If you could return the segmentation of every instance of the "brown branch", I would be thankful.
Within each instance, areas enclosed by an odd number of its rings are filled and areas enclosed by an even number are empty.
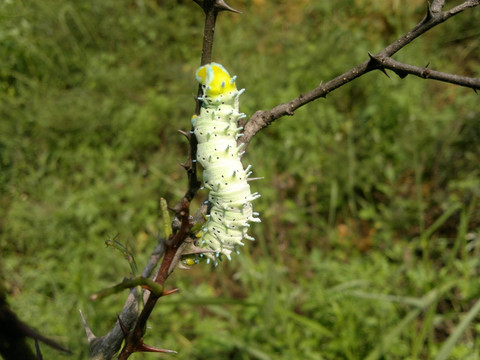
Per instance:
[[[150,292],[148,299],[133,328],[132,331],[128,332],[125,338],[125,344],[118,358],[120,360],[126,360],[132,353],[139,351],[145,351],[143,340],[143,336],[146,328],[147,321],[160,297],[170,294],[172,292],[164,292],[161,294]],[[180,229],[176,234],[172,234],[166,245],[166,251],[158,272],[154,280],[155,282],[163,287],[166,280],[170,273],[169,270],[172,262],[179,248],[188,234],[192,225],[189,220],[189,207],[190,203],[184,197],[183,202],[182,209],[179,215],[182,220]]]
[[[426,15],[421,22],[417,24],[414,28],[389,45],[383,50],[368,60],[331,80],[304,94],[300,94],[297,98],[285,103],[278,105],[270,110],[266,111],[257,111],[246,124],[242,124],[244,127],[244,136],[239,139],[238,144],[245,143],[244,149],[256,134],[276,120],[286,115],[293,115],[296,109],[309,103],[317,99],[324,97],[329,93],[340,87],[369,72],[376,69],[384,70],[381,64],[378,63],[378,59],[384,59],[390,57],[421,35],[436,26],[468,8],[472,8],[480,5],[480,0],[468,0],[451,9],[445,11],[441,11],[445,1],[435,1],[432,7],[428,6]],[[466,86],[467,82],[463,82],[462,86]],[[471,79],[472,82],[475,83],[476,79]]]
[[[92,339],[90,345],[95,344],[94,348],[99,350],[99,359],[112,359],[125,337],[125,344],[118,359],[126,359],[135,351],[152,351],[153,348],[144,344],[142,339],[146,328],[146,323],[158,300],[162,296],[170,294],[169,292],[161,294],[150,293],[142,311],[137,319],[136,289],[133,289],[114,329],[104,337],[100,343],[98,338]],[[193,224],[189,218],[189,204],[199,189],[201,184],[197,177],[196,164],[192,159],[196,159],[197,143],[196,138],[190,133],[179,131],[189,140],[189,157],[186,162],[181,164],[187,172],[188,182],[188,188],[183,198],[174,208],[176,215],[172,223],[174,233],[161,250],[159,256],[164,255],[159,269],[155,277],[155,282],[163,286],[166,280],[175,267],[173,262],[178,261],[177,253],[187,237]],[[205,22],[201,66],[212,61],[213,42],[216,19],[219,12],[224,11],[239,12],[229,6],[222,0],[194,0],[205,11]],[[147,274],[141,273],[144,277],[148,276],[158,262],[159,257],[155,257],[155,264]],[[200,102],[196,99],[196,115],[200,109]],[[101,350],[108,348],[108,353]],[[92,358],[97,359],[92,351]],[[112,347],[113,342],[116,346]]]
[[[424,67],[423,68],[399,62],[389,57],[380,58],[376,57],[376,59],[382,67],[394,71],[399,77],[403,79],[409,74],[417,76],[424,79],[430,79],[445,82],[478,90],[480,89],[480,78],[474,78],[456,75],[433,70],[428,68],[428,66]]]
[[[101,337],[95,337],[86,322],[82,313],[82,318],[87,335],[91,354],[90,355],[90,359],[112,359],[120,349],[124,338],[120,324],[117,322],[113,329],[108,333]],[[133,326],[138,316],[137,289],[132,289],[129,294],[122,310],[119,316],[122,320],[123,325],[129,329]],[[165,252],[165,243],[164,239],[160,239],[158,244],[150,256],[148,261],[142,272],[142,277],[149,277]]]

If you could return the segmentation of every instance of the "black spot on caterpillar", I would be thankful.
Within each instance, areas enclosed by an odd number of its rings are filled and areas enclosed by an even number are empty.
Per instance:
[[[238,120],[246,116],[239,112],[239,97],[244,90],[238,91],[235,84],[236,77],[230,77],[229,73],[221,64],[211,63],[199,68],[196,73],[196,78],[202,87],[203,93],[201,98],[202,106],[199,116],[193,116],[192,121],[198,144],[197,151],[197,160],[202,166],[204,170],[203,175],[204,187],[210,191],[209,200],[212,206],[210,212],[199,236],[199,246],[215,252],[206,254],[208,263],[211,259],[215,264],[222,253],[230,260],[232,251],[238,251],[238,246],[244,246],[243,239],[255,240],[247,234],[250,222],[260,222],[259,214],[253,211],[251,202],[261,196],[256,193],[252,194],[247,179],[251,172],[250,165],[244,170],[240,160],[242,154],[241,147],[237,147],[236,141],[241,135],[242,128],[238,126]]]

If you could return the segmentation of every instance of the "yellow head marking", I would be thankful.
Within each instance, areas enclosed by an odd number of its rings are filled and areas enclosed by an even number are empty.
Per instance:
[[[231,77],[226,69],[221,65],[216,63],[212,63],[203,66],[198,69],[196,73],[196,77],[198,82],[204,87],[203,91],[205,96],[209,98],[215,98],[223,94],[232,93],[236,91],[235,79]]]

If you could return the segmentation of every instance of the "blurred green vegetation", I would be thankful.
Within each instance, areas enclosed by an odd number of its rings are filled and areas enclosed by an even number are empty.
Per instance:
[[[407,77],[403,80],[374,72],[297,111],[293,118],[282,118],[254,138],[243,160],[265,179],[251,184],[263,196],[254,203],[264,222],[251,228],[258,241],[248,244],[240,256],[216,269],[199,264],[190,271],[176,271],[166,286],[179,287],[182,292],[160,301],[151,319],[145,341],[150,344],[179,351],[178,356],[135,355],[131,358],[226,359],[479,359],[478,299],[480,294],[480,111],[478,97],[469,89]],[[186,176],[178,163],[187,157],[187,144],[176,129],[189,130],[196,88],[193,74],[199,63],[203,28],[202,11],[191,1],[8,0],[0,3],[0,252],[11,307],[28,323],[72,349],[79,360],[87,358],[88,348],[78,312],[81,308],[94,332],[101,336],[113,326],[126,294],[120,294],[92,303],[87,296],[130,275],[129,265],[118,252],[105,247],[104,241],[116,235],[133,253],[141,269],[161,230],[158,199],[163,196],[172,206],[186,191]],[[238,84],[248,90],[242,98],[242,110],[248,114],[289,100],[367,59],[367,51],[378,52],[424,17],[424,1],[299,1],[231,0],[231,5],[243,11],[243,15],[220,13],[213,58],[238,76]],[[436,27],[395,56],[400,61],[468,76],[480,77],[480,10],[475,8]],[[65,358],[51,349],[42,348],[46,359]]]

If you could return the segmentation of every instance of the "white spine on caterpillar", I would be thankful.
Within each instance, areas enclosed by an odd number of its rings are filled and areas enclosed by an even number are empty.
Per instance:
[[[238,246],[244,246],[242,239],[255,240],[248,234],[249,222],[259,222],[258,213],[253,212],[251,201],[261,196],[256,193],[252,194],[247,179],[251,172],[250,165],[244,170],[240,160],[242,154],[241,147],[236,147],[237,140],[241,135],[242,128],[238,127],[238,120],[246,116],[239,112],[238,98],[244,90],[238,91],[235,84],[236,77],[230,77],[229,73],[221,64],[211,63],[199,68],[196,73],[196,78],[202,87],[203,93],[201,98],[202,104],[200,115],[192,118],[194,133],[198,141],[197,154],[197,159],[204,169],[203,175],[204,187],[210,191],[209,200],[212,206],[207,221],[203,227],[199,243],[201,247],[215,252],[204,254],[216,264],[216,260],[222,253],[230,260],[232,251],[236,251]]]

